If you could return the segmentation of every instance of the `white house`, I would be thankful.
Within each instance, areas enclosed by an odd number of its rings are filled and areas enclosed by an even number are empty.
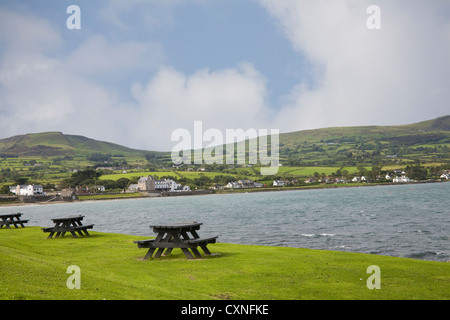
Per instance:
[[[230,182],[223,188],[231,188],[233,189],[242,188],[241,184],[237,183],[239,182],[233,181],[231,182]]]
[[[128,190],[133,191],[137,191],[138,189],[138,184],[130,184],[128,188]]]
[[[93,190],[97,190],[99,192],[105,192],[105,187],[102,185],[97,185],[92,187]]]
[[[285,181],[281,180],[274,180],[273,182],[273,186],[285,186]]]
[[[400,177],[396,176],[393,180],[394,183],[405,183],[410,182],[410,179],[404,175]]]
[[[42,185],[18,185],[15,187],[10,187],[10,192],[11,192],[19,196],[29,196],[42,195],[44,194]]]
[[[445,174],[445,173],[441,175],[440,178],[443,179],[447,179],[447,181],[450,177],[450,174]]]

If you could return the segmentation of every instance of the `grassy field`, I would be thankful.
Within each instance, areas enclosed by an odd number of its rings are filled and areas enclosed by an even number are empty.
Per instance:
[[[69,300],[76,299],[109,300],[172,299],[183,300],[248,299],[269,300],[334,299],[450,299],[450,263],[436,262],[363,254],[281,247],[270,247],[219,243],[208,246],[215,255],[197,260],[187,260],[180,250],[175,249],[171,255],[157,260],[142,260],[146,249],[138,249],[134,241],[145,237],[93,232],[91,237],[75,239],[68,236],[57,239],[48,239],[39,227],[27,227],[23,229],[0,229],[0,268],[2,275],[0,290],[0,299],[60,299]],[[372,265],[379,266],[381,273],[381,289],[368,290],[366,283],[368,277],[367,268]],[[67,267],[77,265],[81,271],[81,289],[68,290],[66,283],[69,277]]]
[[[133,198],[139,197],[143,196],[139,193],[126,193],[122,194],[102,194],[84,195],[80,195],[78,196],[79,200],[95,200],[114,199]]]

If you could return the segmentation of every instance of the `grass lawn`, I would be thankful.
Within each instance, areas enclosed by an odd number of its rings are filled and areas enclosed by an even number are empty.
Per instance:
[[[134,198],[143,196],[139,193],[125,193],[123,194],[102,194],[84,195],[80,195],[78,196],[79,200],[94,200],[111,199]]]
[[[187,260],[181,250],[175,249],[170,256],[152,260],[142,260],[146,250],[137,248],[133,241],[146,238],[136,236],[91,232],[92,236],[75,239],[69,236],[49,240],[38,226],[25,228],[0,230],[0,269],[2,273],[0,292],[0,299],[55,299],[130,300],[149,299],[208,300],[221,299],[294,300],[307,299],[450,299],[450,263],[436,262],[364,254],[280,247],[241,245],[220,243],[208,245],[214,255],[196,260]],[[381,289],[368,290],[366,283],[369,276],[366,271],[371,264],[379,266],[381,273]],[[81,271],[81,289],[69,290],[66,285],[69,275],[66,269],[72,265],[78,266]]]

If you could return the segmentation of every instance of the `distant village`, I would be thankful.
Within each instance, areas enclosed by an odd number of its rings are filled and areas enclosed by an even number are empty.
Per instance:
[[[294,186],[300,184],[329,183],[370,183],[371,181],[365,176],[356,176],[351,179],[339,177],[313,177],[300,181],[296,179],[279,179],[273,180],[272,185],[268,185],[249,179],[243,179],[229,182],[225,185],[215,183],[208,187],[209,190],[240,189],[275,187],[285,187]],[[60,191],[52,192],[45,192],[42,185],[38,184],[23,185],[11,186],[9,188],[10,194],[19,197],[38,197],[43,196],[58,198],[63,201],[68,201],[75,200],[78,195],[84,195],[108,192],[103,185],[85,186],[78,186],[74,188],[66,188]],[[143,193],[147,195],[154,195],[160,193],[175,193],[186,194],[191,192],[191,188],[187,185],[183,185],[172,179],[157,179],[150,175],[140,177],[137,184],[130,184],[127,189],[122,192],[129,193]],[[405,172],[400,170],[393,170],[393,173],[384,175],[384,181],[397,184],[415,182],[407,177]],[[446,170],[440,176],[441,180],[450,180],[450,170]]]

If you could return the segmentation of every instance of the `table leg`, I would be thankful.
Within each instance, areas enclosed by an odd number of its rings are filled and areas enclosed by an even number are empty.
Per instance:
[[[75,231],[70,231],[73,237],[74,238],[78,238],[78,236],[77,236]]]
[[[198,239],[201,237],[197,234],[196,230],[191,230],[191,234],[193,235],[194,239]]]
[[[7,229],[11,229],[9,220],[7,219],[4,220],[5,224],[5,225]]]
[[[189,240],[190,238],[187,233],[187,232],[184,231],[180,234],[183,236],[183,240]]]
[[[185,255],[188,259],[194,259],[194,258],[190,252],[187,248],[181,248],[181,249]]]
[[[206,255],[211,255],[211,253],[207,247],[207,245],[205,244],[203,245],[201,245],[202,250],[203,250]]]
[[[154,258],[159,258],[163,252],[164,250],[164,248],[158,248],[157,252],[155,254]]]
[[[200,253],[197,248],[191,248],[192,251],[196,257],[197,258],[202,258],[202,257]]]
[[[151,256],[152,257],[153,254],[155,250],[155,248],[150,248],[144,258],[144,260],[148,260]]]
[[[19,217],[16,217],[12,219],[15,227],[18,228],[19,223],[23,228],[24,226],[22,222],[21,222]]]

